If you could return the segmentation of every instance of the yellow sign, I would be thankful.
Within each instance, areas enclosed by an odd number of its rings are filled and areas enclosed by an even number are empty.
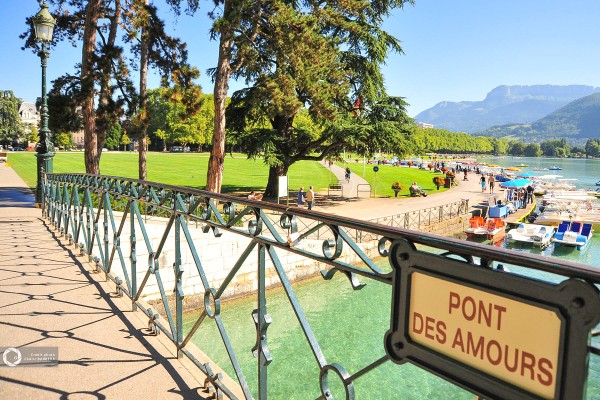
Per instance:
[[[409,336],[413,341],[532,393],[547,399],[554,398],[557,379],[557,371],[561,332],[561,320],[554,311],[510,299],[420,273],[414,272],[411,276]]]

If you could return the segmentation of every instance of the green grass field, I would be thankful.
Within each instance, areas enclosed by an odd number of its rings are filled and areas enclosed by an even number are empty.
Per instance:
[[[203,189],[205,186],[209,153],[167,153],[149,152],[147,158],[147,172],[148,180],[165,184]],[[235,154],[226,156],[222,192],[227,193],[244,193],[252,190],[261,191],[265,189],[268,177],[268,168],[262,160],[249,160],[242,154]],[[290,169],[288,175],[289,191],[295,191],[301,186],[313,185],[316,190],[325,190],[330,182],[337,182],[337,178],[319,163],[306,161],[295,163]],[[133,178],[138,178],[138,154],[131,152],[106,152],[101,155],[100,168],[100,174]],[[33,152],[11,152],[8,158],[9,163],[28,185],[33,188],[36,183],[36,158]],[[85,173],[84,152],[59,152],[54,156],[53,167],[55,173]]]
[[[349,166],[353,174],[360,176],[367,180],[371,185],[373,189],[373,193],[378,197],[383,196],[389,196],[394,197],[394,192],[391,188],[392,182],[400,182],[405,188],[398,193],[398,197],[409,197],[409,188],[412,182],[416,182],[424,190],[429,193],[441,192],[447,190],[440,186],[439,192],[433,182],[433,177],[438,176],[443,176],[443,174],[432,172],[428,170],[421,170],[414,166],[410,168],[404,166],[398,167],[390,165],[378,165],[378,173],[374,172],[373,167],[376,165],[368,164],[365,165],[361,162],[357,163],[352,161],[347,163],[337,163],[343,167]]]
[[[149,152],[147,158],[148,180],[165,184],[203,189],[206,183],[206,176],[209,153],[171,153]],[[373,166],[369,164],[364,167],[362,163],[350,162],[339,166],[350,166],[353,173],[363,177],[376,189],[372,192],[377,196],[395,196],[391,186],[392,182],[399,181],[405,188],[398,196],[409,196],[409,185],[415,180],[424,190],[430,193],[438,192],[431,179],[438,174],[416,168],[396,167],[389,165],[379,165],[379,171],[375,174]],[[264,191],[268,177],[268,168],[262,160],[248,160],[245,155],[235,153],[226,157],[222,192],[227,193],[247,193],[253,190]],[[289,192],[295,192],[301,186],[307,187],[313,185],[316,191],[326,191],[329,183],[337,183],[337,178],[320,163],[312,161],[301,161],[293,165],[288,173]],[[131,152],[106,152],[101,155],[100,174],[133,178],[138,178],[138,154]],[[32,189],[36,186],[36,158],[34,152],[10,152],[8,162]],[[54,173],[85,173],[83,152],[58,152],[53,159]],[[446,189],[440,187],[440,192]]]

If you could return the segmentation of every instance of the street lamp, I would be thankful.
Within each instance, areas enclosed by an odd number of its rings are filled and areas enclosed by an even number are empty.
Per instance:
[[[47,59],[49,55],[47,48],[47,44],[52,42],[53,29],[55,25],[55,20],[50,13],[45,0],[43,0],[40,11],[33,18],[36,39],[41,43],[41,49],[38,54],[41,60],[42,74],[42,96],[41,117],[40,140],[36,145],[37,169],[36,205],[41,205],[42,201],[42,184],[44,172],[49,173],[53,173],[53,168],[54,146],[52,142],[51,132],[48,127],[48,112],[46,90],[46,71]]]

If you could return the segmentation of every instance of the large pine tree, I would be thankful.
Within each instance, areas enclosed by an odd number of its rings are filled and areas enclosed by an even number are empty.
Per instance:
[[[253,3],[262,5],[253,15],[254,20],[243,21],[238,28],[242,33],[230,35],[229,65],[232,77],[246,80],[252,86],[234,94],[227,118],[236,131],[253,133],[241,137],[242,143],[248,150],[249,155],[256,156],[260,151],[270,168],[266,196],[274,196],[277,191],[277,177],[286,174],[290,165],[299,160],[323,158],[345,143],[341,135],[323,135],[294,128],[294,118],[305,107],[317,122],[345,120],[354,110],[354,115],[361,114],[353,108],[358,103],[360,109],[368,109],[375,105],[388,101],[380,68],[390,51],[402,52],[399,41],[381,29],[382,21],[392,10],[412,1],[366,1],[352,0],[325,3],[313,1],[293,2],[274,0]],[[260,143],[262,150],[257,150],[256,143]]]

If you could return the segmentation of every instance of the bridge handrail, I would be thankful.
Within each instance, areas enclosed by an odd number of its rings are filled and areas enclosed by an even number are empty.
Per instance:
[[[131,298],[133,307],[145,305],[140,300],[147,281],[152,276],[161,283],[159,256],[172,229],[175,235],[175,261],[173,268],[176,279],[175,301],[176,315],[174,319],[166,300],[166,291],[160,286],[166,322],[157,318],[153,310],[142,308],[150,319],[150,326],[165,333],[177,348],[178,353],[191,358],[218,392],[232,398],[252,398],[251,391],[220,319],[221,296],[236,274],[253,253],[257,255],[258,305],[254,315],[257,335],[259,398],[267,397],[267,368],[271,360],[266,340],[269,321],[266,304],[265,267],[268,258],[273,264],[323,376],[333,370],[342,378],[349,398],[354,398],[353,381],[388,360],[390,356],[375,360],[351,376],[341,365],[329,363],[294,293],[278,252],[291,253],[322,264],[327,269],[322,276],[329,280],[336,271],[346,274],[353,288],[360,289],[363,285],[358,279],[372,280],[392,285],[394,267],[404,256],[398,243],[407,244],[416,254],[427,253],[436,264],[443,265],[450,261],[469,267],[493,268],[506,264],[542,271],[583,281],[588,285],[600,284],[600,271],[587,265],[499,248],[351,218],[336,216],[321,212],[193,189],[120,177],[84,174],[47,174],[43,190],[43,213],[61,233],[88,255],[99,254],[95,259],[98,265],[117,286],[120,292]],[[209,283],[201,261],[202,253],[197,249],[190,233],[191,224],[202,224],[204,233],[218,237],[224,232],[235,234],[249,243],[220,286],[212,287]],[[219,366],[199,362],[186,346],[204,320],[216,321],[239,385],[236,389],[228,386],[219,374],[214,372]],[[185,296],[180,255],[183,244],[190,248],[204,291],[204,308],[190,332],[184,337],[182,324],[183,300]],[[372,235],[377,244],[378,255],[388,259],[389,265],[382,266],[374,261],[349,232]],[[165,231],[158,246],[153,246],[146,231],[145,218],[165,217]],[[136,260],[136,233],[139,229],[149,254],[144,280],[139,285],[136,278],[142,263]],[[132,227],[129,242],[129,264],[122,252],[121,234],[126,223]],[[322,247],[301,247],[302,241],[314,238],[317,233]],[[111,272],[118,265],[126,276],[124,282]],[[321,381],[321,390],[327,399],[327,378]],[[342,257],[342,253],[350,253],[353,257],[352,264]],[[599,349],[590,344],[589,353],[599,355]],[[463,201],[449,211],[453,213],[465,205]],[[298,224],[298,219],[314,222]],[[438,249],[432,254],[428,248]]]

